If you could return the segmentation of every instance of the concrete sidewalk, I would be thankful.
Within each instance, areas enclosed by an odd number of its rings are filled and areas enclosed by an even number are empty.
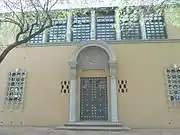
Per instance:
[[[180,129],[150,129],[152,130],[144,129],[132,129],[132,131],[124,132],[119,132],[101,131],[67,131],[55,130],[52,128],[33,127],[0,127],[0,135],[180,135]]]

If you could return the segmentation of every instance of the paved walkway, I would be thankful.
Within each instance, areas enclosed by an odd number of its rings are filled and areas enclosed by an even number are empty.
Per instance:
[[[100,131],[66,131],[54,130],[51,128],[45,128],[27,127],[0,127],[0,135],[180,135],[180,128],[179,130],[175,129],[177,130],[151,130],[135,129],[131,131],[127,132],[118,132]]]

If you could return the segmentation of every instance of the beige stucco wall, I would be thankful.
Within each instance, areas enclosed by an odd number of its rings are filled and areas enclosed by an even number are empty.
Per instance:
[[[116,50],[116,53],[118,61],[118,79],[128,79],[128,92],[123,94],[119,94],[118,97],[119,117],[122,123],[129,125],[132,127],[151,127],[155,128],[168,127],[179,127],[180,123],[178,122],[180,121],[179,116],[180,108],[176,108],[169,112],[168,111],[168,105],[166,92],[165,88],[164,73],[164,69],[171,65],[175,63],[180,65],[179,59],[179,55],[180,43],[172,44],[152,44],[130,45],[125,45],[113,46],[114,50]],[[173,124],[169,124],[170,121]]]
[[[0,87],[1,92],[0,97],[1,104],[2,103],[4,94],[7,84],[7,73],[13,69],[19,67],[24,69],[28,72],[27,79],[27,83],[25,92],[24,107],[24,111],[22,112],[17,111],[13,112],[9,112],[6,110],[0,113],[0,120],[2,120],[6,123],[3,124],[9,124],[11,120],[15,124],[20,124],[20,120],[26,125],[37,125],[42,126],[53,125],[57,125],[60,123],[66,122],[68,118],[68,109],[69,111],[68,101],[69,95],[64,93],[60,93],[60,87],[61,81],[69,81],[69,72],[68,61],[72,52],[75,47],[36,47],[34,48],[19,48],[12,51],[2,65],[0,65],[0,78],[1,82]]]
[[[166,21],[166,25],[164,26],[166,26],[167,36],[168,39],[180,39],[180,33],[179,35],[180,31],[180,27],[174,26],[170,23]]]
[[[166,10],[165,11],[164,17],[165,21],[165,25],[167,33],[167,38],[170,39],[180,39],[180,33],[179,35],[180,31],[180,28],[178,24],[180,23],[179,20],[170,20],[173,19],[168,17],[170,17],[168,12],[170,11]],[[172,14],[174,13],[170,12],[171,15],[174,15]],[[176,25],[173,25],[174,23]],[[173,21],[173,24],[172,23]]]
[[[119,118],[121,123],[130,126],[128,127],[145,128],[151,128],[180,127],[180,108],[174,108],[172,111],[168,112],[168,105],[164,77],[164,68],[168,67],[172,64],[176,64],[180,65],[179,57],[180,43],[143,43],[138,44],[110,44],[113,48],[116,54],[118,67],[117,68],[117,80],[128,80],[128,92],[124,93],[117,93],[118,97],[118,104]],[[69,93],[60,93],[60,81],[66,81],[70,80],[70,72],[68,64],[72,53],[76,46],[66,46],[55,46],[35,47],[17,48],[11,52],[0,66],[0,107],[2,107],[4,99],[4,92],[6,91],[7,81],[7,76],[8,72],[17,67],[24,68],[28,72],[27,79],[27,83],[25,91],[24,104],[24,108],[23,112],[18,111],[10,112],[6,109],[0,112],[0,121],[4,121],[4,124],[10,124],[11,120],[13,124],[20,125],[21,120],[24,125],[47,126],[61,124],[68,121],[69,99]]]

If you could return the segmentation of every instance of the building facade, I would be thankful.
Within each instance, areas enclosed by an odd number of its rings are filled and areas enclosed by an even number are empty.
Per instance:
[[[1,125],[16,125],[39,126],[57,126],[64,123],[71,122],[87,122],[91,121],[96,122],[101,121],[118,122],[131,128],[178,128],[180,124],[180,106],[179,102],[180,98],[180,63],[179,59],[180,39],[180,28],[175,28],[165,21],[165,16],[159,14],[151,16],[142,15],[137,17],[125,16],[121,18],[116,9],[100,16],[96,15],[96,11],[92,11],[86,16],[73,17],[70,13],[67,19],[59,20],[54,20],[54,26],[50,29],[32,39],[27,45],[14,49],[9,54],[0,66],[0,94],[1,108],[0,117]]]

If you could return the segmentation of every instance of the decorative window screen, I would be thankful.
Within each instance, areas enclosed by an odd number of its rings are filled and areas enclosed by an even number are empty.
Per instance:
[[[153,14],[149,15],[145,15],[145,23],[146,33],[147,39],[166,39],[167,37],[165,26],[164,18],[163,15]]]
[[[90,30],[91,32],[90,28],[91,29],[90,25],[91,27],[90,21],[90,17],[86,16],[88,17],[74,17],[73,19],[72,30],[73,28],[72,33],[72,40],[75,41],[83,41],[90,40]]]
[[[97,16],[96,19],[96,31],[97,35],[96,36],[97,40],[115,40],[116,38],[115,25],[115,19],[114,12],[110,12],[109,14],[101,16]]]
[[[119,80],[118,79],[117,84],[118,88],[117,86],[118,89],[117,89],[119,93],[123,93],[128,92],[128,86],[127,88],[128,81],[126,80]]]
[[[170,101],[180,101],[180,67],[178,67],[176,65],[172,66],[172,67],[165,70],[165,74],[167,86],[168,94]]]
[[[42,43],[43,41],[43,32],[33,38],[30,39],[29,43]],[[39,26],[38,25],[34,26],[34,27],[33,31],[37,31],[39,28]]]
[[[18,108],[22,109],[23,101],[24,92],[25,88],[26,74],[27,74],[25,70],[17,68],[18,69],[16,69],[9,73],[8,82],[7,92],[5,96],[5,104],[7,104],[9,108],[10,109],[14,109]]]
[[[120,18],[120,23],[121,37],[122,41],[124,38],[125,40],[134,39],[141,39],[141,31],[140,26],[139,17],[135,16],[124,16]]]
[[[70,85],[70,81],[61,81],[60,92],[63,93],[69,93]]]
[[[67,24],[67,20],[63,19],[65,20],[53,20],[53,26],[50,30],[49,35],[49,42],[65,42],[66,40],[66,36]]]

